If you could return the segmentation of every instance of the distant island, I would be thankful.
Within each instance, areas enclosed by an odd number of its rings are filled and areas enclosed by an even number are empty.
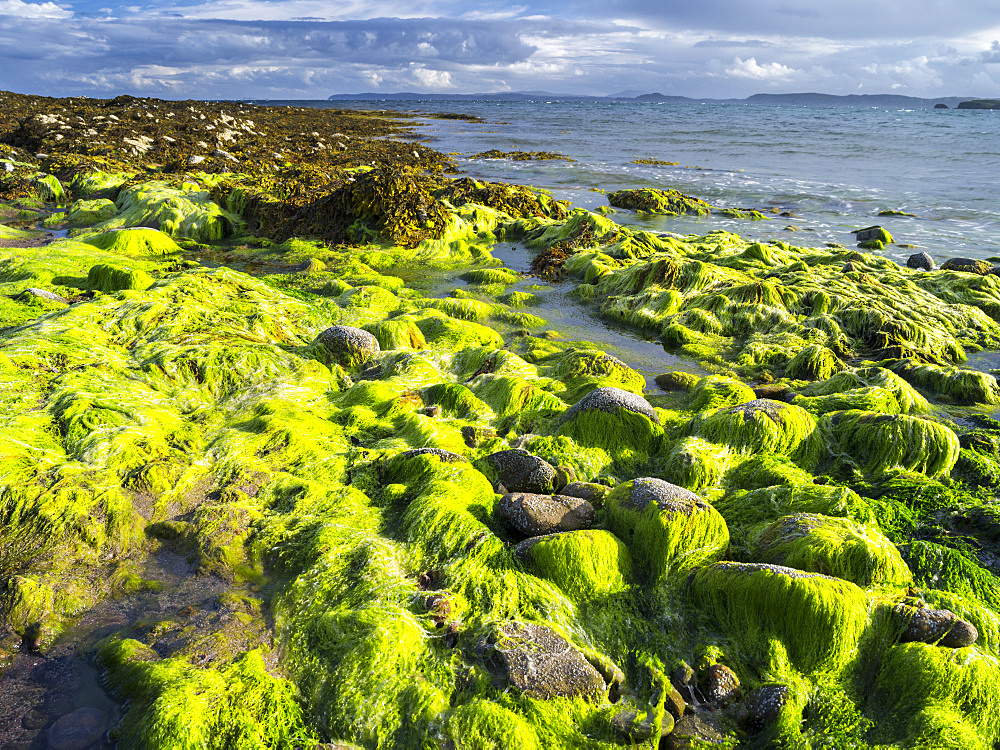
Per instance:
[[[1000,100],[996,99],[975,99],[977,100],[963,101],[957,105],[957,109],[991,110],[1000,110]]]
[[[407,92],[387,93],[373,92],[331,95],[327,101],[405,101],[409,100],[438,101],[469,101],[473,100],[504,101],[605,101],[667,103],[713,103],[759,105],[818,106],[932,108],[989,109],[1000,108],[1000,101],[962,97],[923,98],[892,94],[835,95],[818,93],[759,94],[740,99],[695,98],[684,96],[666,95],[657,92],[635,95],[587,96],[537,91],[461,94]],[[980,106],[981,103],[990,103],[995,106]]]

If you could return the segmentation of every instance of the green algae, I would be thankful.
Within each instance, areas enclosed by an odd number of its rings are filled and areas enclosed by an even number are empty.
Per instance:
[[[626,542],[632,553],[637,575],[647,583],[656,584],[668,579],[681,577],[692,569],[719,558],[728,546],[729,534],[725,521],[716,509],[707,503],[666,505],[662,508],[655,500],[642,507],[636,507],[632,498],[633,482],[626,482],[613,490],[605,499],[608,515],[608,525],[615,534]]]
[[[100,651],[108,684],[132,699],[118,732],[136,746],[175,746],[185,711],[206,746],[264,747],[341,741],[379,748],[448,741],[456,747],[610,746],[609,705],[577,699],[538,700],[495,686],[474,649],[481,634],[510,619],[548,625],[604,666],[622,665],[626,689],[662,713],[650,686],[674,659],[695,663],[706,648],[730,661],[747,688],[773,678],[794,688],[773,734],[748,739],[844,746],[870,741],[916,746],[978,741],[995,735],[983,681],[917,658],[897,671],[925,675],[905,698],[889,667],[880,672],[880,704],[844,678],[856,643],[870,664],[901,647],[856,636],[872,600],[847,583],[817,579],[726,581],[718,563],[690,573],[686,545],[669,541],[682,519],[635,520],[618,501],[598,510],[598,528],[539,542],[537,557],[521,565],[493,529],[493,488],[469,460],[516,444],[585,478],[624,486],[637,474],[652,474],[702,493],[716,510],[705,560],[750,558],[759,531],[791,513],[824,514],[823,542],[786,539],[772,550],[785,563],[852,578],[861,586],[907,583],[894,542],[924,589],[909,594],[957,613],[980,629],[980,655],[996,654],[998,586],[987,567],[994,544],[989,503],[946,475],[989,486],[995,452],[982,435],[963,438],[959,455],[936,403],[990,404],[989,380],[973,385],[958,367],[966,350],[997,344],[1000,297],[995,279],[946,272],[915,275],[877,257],[744,241],[724,231],[701,238],[663,238],[574,212],[534,190],[380,170],[359,188],[334,167],[324,176],[303,162],[295,176],[186,175],[175,156],[163,184],[189,198],[205,189],[212,203],[266,224],[271,240],[252,239],[223,262],[269,265],[265,284],[235,272],[194,270],[165,233],[136,227],[4,254],[0,282],[11,304],[0,363],[3,392],[0,569],[6,571],[0,621],[24,628],[43,621],[50,636],[101,599],[157,588],[140,571],[146,556],[166,548],[189,557],[192,574],[273,593],[253,615],[278,647],[271,652],[213,625],[198,643],[222,643],[204,662],[195,646],[156,658],[152,630],[125,628]],[[428,301],[401,281],[416,258],[432,271],[472,262],[489,266],[488,249],[497,238],[527,241],[550,267],[584,282],[575,295],[604,316],[643,328],[720,373],[651,399],[656,418],[625,409],[567,414],[567,407],[597,387],[643,393],[639,373],[590,345],[524,336],[503,338],[508,326],[541,324],[493,302],[515,275],[490,266],[446,300]],[[381,344],[379,357],[347,374],[309,347],[319,332],[334,324],[365,327]],[[746,380],[791,379],[784,404],[733,412],[755,399]],[[88,274],[102,265],[138,280],[97,295]],[[55,291],[73,304],[37,302],[22,296],[29,287]],[[76,195],[85,195],[83,173],[53,169]],[[359,247],[281,239],[294,229]],[[903,372],[906,361],[941,373],[920,382]],[[124,188],[148,196],[168,194],[137,179]],[[934,679],[962,685],[936,701]],[[859,706],[881,723],[867,737]],[[637,587],[666,569],[670,585]],[[368,213],[357,202],[367,196],[386,200]],[[322,184],[339,196],[292,216],[324,196]],[[125,181],[97,187],[113,198]],[[501,300],[512,307],[527,301],[513,293]],[[291,121],[312,117],[289,108]]]
[[[760,562],[771,563],[836,577],[852,582],[864,588],[879,586],[904,586],[912,581],[912,574],[895,546],[877,530],[848,519],[806,514],[797,514],[779,519],[760,531],[756,538],[755,559]]]
[[[587,530],[562,533],[545,537],[532,544],[528,552],[529,568],[556,584],[574,600],[583,601],[617,594],[627,589],[631,576],[632,564],[628,549],[623,542],[607,531],[599,530]]]
[[[792,664],[803,670],[837,670],[854,658],[857,645],[868,622],[868,601],[863,591],[852,583],[816,574],[803,573],[792,569],[732,563],[718,563],[696,570],[692,580],[693,596],[706,614],[736,636],[747,659],[762,666],[769,664],[768,650],[771,639],[779,639]]]

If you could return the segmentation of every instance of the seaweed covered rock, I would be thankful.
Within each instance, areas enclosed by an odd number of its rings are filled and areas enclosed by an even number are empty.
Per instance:
[[[789,686],[780,684],[770,684],[761,686],[749,692],[746,697],[746,715],[742,723],[745,729],[751,733],[759,732],[778,721],[782,711],[788,701],[790,692]]]
[[[951,471],[959,456],[960,446],[957,435],[946,425],[923,418],[905,415],[892,415],[856,410],[831,413],[821,419],[820,428],[828,437],[831,448],[841,463],[866,475],[877,475],[897,471],[916,471],[931,477]]]
[[[855,583],[864,588],[883,585],[902,586],[912,582],[912,574],[895,546],[877,530],[846,518],[839,518],[806,513],[801,513],[780,518],[762,530],[756,540],[754,559],[759,562],[770,563],[841,578]]]
[[[111,218],[117,213],[117,208],[113,201],[101,198],[90,200],[78,200],[72,204],[66,218],[68,225],[75,227],[88,227]]]
[[[560,490],[560,494],[581,498],[599,507],[603,505],[604,499],[610,490],[607,486],[590,482],[574,481],[569,483]]]
[[[689,407],[692,411],[702,411],[740,405],[754,400],[755,396],[753,389],[741,382],[734,379],[716,375],[711,375],[698,380],[691,392],[691,399]]]
[[[886,244],[892,244],[894,240],[890,233],[881,226],[875,225],[870,227],[853,231],[856,237],[858,243],[873,241],[877,241]]]
[[[701,568],[693,574],[691,581],[693,599],[710,616],[740,642],[742,650],[752,661],[761,665],[768,663],[769,641],[774,638],[782,643],[792,664],[803,671],[840,668],[855,657],[857,644],[868,622],[868,599],[864,592],[853,583],[823,575],[780,566],[754,563],[718,562]]]
[[[496,506],[496,517],[523,535],[531,537],[559,532],[589,528],[594,518],[594,507],[584,499],[560,495],[546,495],[518,492],[504,495]]]
[[[550,580],[577,601],[588,601],[624,591],[627,587],[631,577],[632,563],[628,549],[617,537],[605,530],[594,529],[567,532],[530,538],[514,546],[515,554],[526,563],[531,570]]]
[[[876,722],[873,740],[899,738],[905,746],[989,750],[1000,737],[1000,665],[994,656],[971,649],[950,650],[916,642],[894,645],[883,656],[877,678],[867,707]]]
[[[729,534],[725,521],[714,508],[691,491],[657,478],[643,477],[619,485],[606,498],[607,522],[610,529],[630,547],[638,575],[650,583],[657,583],[667,578],[682,575],[690,569],[720,556],[728,546]]]
[[[540,624],[520,622],[509,622],[495,628],[480,640],[476,648],[493,677],[504,687],[510,687],[531,697],[541,699],[581,697],[599,701],[606,693],[605,682],[601,675],[576,648],[550,628]]]
[[[496,490],[505,494],[509,492],[524,493],[547,493],[555,489],[556,471],[549,463],[521,448],[516,448],[492,453],[483,458],[481,463],[488,477],[493,483]]]
[[[946,648],[960,648],[971,646],[978,638],[978,631],[972,624],[958,617],[952,611],[911,606],[904,603],[893,607],[893,614],[906,627],[899,639],[901,643],[916,642],[933,644]]]
[[[111,292],[123,290],[143,290],[149,288],[153,282],[149,275],[138,269],[121,268],[105,264],[98,264],[89,269],[87,280],[87,285],[92,289],[105,292]]]
[[[181,251],[180,246],[168,235],[155,229],[141,228],[114,229],[83,238],[82,241],[113,254],[134,258],[142,258],[172,255]]]
[[[955,366],[943,366],[915,361],[911,359],[904,359],[891,364],[891,370],[913,385],[930,392],[939,398],[961,404],[1000,404],[1000,387],[995,376],[989,373]]]
[[[990,273],[993,268],[992,264],[987,261],[967,258],[950,258],[941,264],[940,270],[945,271],[955,271],[965,273],[980,275],[986,275]]]
[[[671,215],[691,214],[696,215],[706,215],[712,212],[711,206],[706,202],[700,199],[685,195],[675,190],[659,190],[648,188],[643,189],[623,190],[611,193],[607,196],[609,204],[614,207],[646,211],[652,213]]]
[[[375,336],[367,331],[350,326],[338,325],[326,329],[317,336],[315,343],[327,351],[333,360],[345,367],[355,367],[363,364],[379,354],[380,348],[378,341]]]
[[[725,445],[739,452],[762,452],[788,455],[808,461],[815,459],[820,447],[815,436],[816,422],[810,414],[800,407],[790,404],[764,399],[754,399],[743,404],[718,411],[706,417],[697,417],[693,424],[693,432],[709,441]]]
[[[656,451],[663,436],[663,431],[658,415],[651,405],[642,396],[613,387],[600,387],[587,394],[565,412],[557,429],[557,434],[569,436],[581,446],[602,448],[613,456],[647,456]]]

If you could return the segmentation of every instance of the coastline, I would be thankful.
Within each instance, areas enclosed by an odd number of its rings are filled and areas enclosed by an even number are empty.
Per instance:
[[[695,235],[646,230],[624,219],[639,209],[660,221],[722,214],[741,227],[761,218],[665,190],[611,190],[606,211],[582,211],[539,189],[464,177],[460,160],[427,147],[412,115],[134,99],[56,99],[0,95],[0,254],[3,477],[0,481],[0,675],[20,690],[3,742],[30,742],[93,724],[94,742],[127,747],[511,747],[669,746],[797,744],[931,746],[946,740],[991,748],[1000,735],[1000,572],[994,503],[1000,480],[1000,356],[1000,278],[984,260],[930,271],[906,268],[871,250],[894,239],[876,232],[833,247],[747,240],[731,230]]]

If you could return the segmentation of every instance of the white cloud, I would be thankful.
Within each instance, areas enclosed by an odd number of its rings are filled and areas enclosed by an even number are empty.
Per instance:
[[[412,71],[413,76],[419,84],[426,88],[437,91],[454,87],[450,74],[446,71],[436,70],[415,66]]]
[[[758,64],[755,57],[750,57],[745,60],[735,57],[732,66],[725,69],[725,73],[735,77],[766,81],[774,81],[789,80],[797,71],[780,63],[775,62]]]
[[[73,13],[52,2],[36,3],[28,3],[21,0],[0,0],[0,16],[15,16],[20,18],[45,19],[65,19],[73,17]]]

